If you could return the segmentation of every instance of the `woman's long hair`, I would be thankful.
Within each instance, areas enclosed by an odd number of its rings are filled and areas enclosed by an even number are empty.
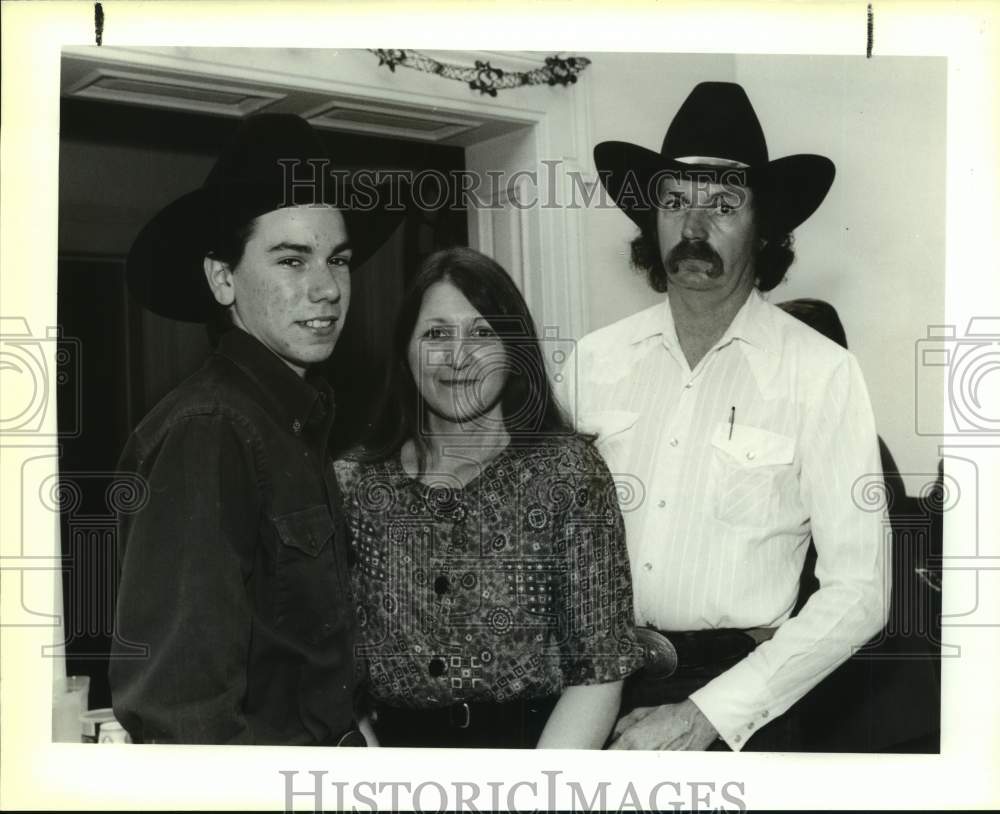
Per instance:
[[[428,446],[421,424],[423,405],[408,359],[408,350],[418,315],[426,293],[436,283],[447,281],[454,285],[489,324],[501,342],[505,353],[507,375],[500,401],[504,424],[513,445],[540,443],[553,436],[573,434],[573,428],[558,403],[547,375],[541,346],[526,302],[505,270],[492,259],[470,248],[458,247],[435,252],[425,260],[405,293],[395,326],[391,360],[384,395],[371,431],[363,444],[365,460],[379,460],[393,456],[409,440],[414,441],[421,472],[424,467]]]

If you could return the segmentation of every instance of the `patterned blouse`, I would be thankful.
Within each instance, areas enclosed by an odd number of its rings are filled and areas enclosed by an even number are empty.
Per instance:
[[[360,619],[360,656],[366,663],[372,698],[393,706],[415,708],[443,707],[459,701],[497,702],[559,694],[565,686],[618,681],[642,665],[642,657],[633,632],[634,613],[629,564],[614,483],[601,457],[588,442],[573,436],[548,445],[506,447],[465,486],[443,477],[428,486],[406,475],[398,456],[372,465],[340,460],[337,465],[353,540],[353,587]]]

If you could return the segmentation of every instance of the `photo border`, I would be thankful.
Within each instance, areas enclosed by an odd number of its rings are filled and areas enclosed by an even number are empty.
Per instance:
[[[705,8],[693,3],[573,4],[560,2],[497,6],[485,3],[175,3],[104,2],[103,45],[157,45],[358,48],[400,45],[408,48],[522,50],[864,54],[868,46],[866,7],[860,3],[733,3]],[[459,781],[545,782],[541,771],[561,771],[561,784],[573,779],[590,789],[597,778],[611,782],[609,801],[626,800],[630,782],[643,800],[656,782],[743,783],[742,799],[749,808],[823,807],[828,808],[966,807],[1000,804],[995,768],[1000,756],[1000,702],[995,691],[1000,590],[995,552],[985,551],[945,568],[944,593],[961,588],[960,569],[978,571],[981,624],[948,625],[947,642],[962,647],[961,659],[943,659],[941,755],[799,755],[696,753],[501,753],[449,752],[447,774]],[[3,808],[214,808],[274,809],[285,805],[283,771],[297,771],[303,783],[317,770],[326,781],[397,780],[414,784],[443,776],[439,751],[320,750],[297,747],[112,746],[102,750],[49,742],[50,660],[40,659],[41,648],[52,643],[52,626],[23,627],[0,624],[0,734],[3,744],[0,785]],[[885,55],[940,55],[948,57],[947,285],[944,322],[961,327],[998,300],[998,119],[1000,9],[994,4],[875,3],[872,59]],[[3,3],[2,196],[0,255],[2,316],[23,317],[32,328],[56,325],[59,68],[61,47],[95,42],[94,3]],[[54,607],[55,585],[51,563],[29,573],[19,568],[22,539],[53,540],[53,557],[58,551],[58,524],[48,512],[19,517],[21,461],[48,453],[55,472],[54,444],[2,442],[0,528],[3,554],[2,617],[18,618],[23,590],[31,589],[31,607]],[[949,440],[944,452],[976,461],[982,516],[946,518],[945,539],[997,540],[995,510],[986,496],[1000,493],[997,437]],[[312,809],[309,795],[295,799],[296,807]],[[327,807],[336,804],[335,788],[328,785]],[[572,803],[565,794],[554,802],[562,808]],[[525,805],[531,797],[523,790],[515,799]]]

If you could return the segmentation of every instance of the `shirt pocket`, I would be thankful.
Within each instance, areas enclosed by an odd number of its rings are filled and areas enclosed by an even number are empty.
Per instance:
[[[615,410],[581,413],[578,419],[578,430],[583,433],[596,435],[594,446],[605,461],[612,474],[626,472],[628,460],[639,416],[638,412]]]
[[[297,511],[272,517],[277,538],[276,573],[276,614],[279,627],[286,627],[298,637],[315,643],[338,627],[339,617],[346,613],[346,574],[337,556],[336,527],[327,505],[316,505]]]
[[[789,480],[794,473],[795,438],[748,425],[734,424],[731,430],[729,422],[719,422],[712,436],[714,477],[714,515],[720,521],[729,525],[748,528],[764,528],[774,526],[781,503],[781,490],[789,488]]]

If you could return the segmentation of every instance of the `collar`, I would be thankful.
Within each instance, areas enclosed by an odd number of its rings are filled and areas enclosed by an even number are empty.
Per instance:
[[[295,435],[315,429],[327,434],[333,418],[334,406],[332,389],[324,377],[315,370],[309,371],[304,378],[300,377],[279,357],[254,337],[237,327],[233,327],[221,336],[216,353],[234,363],[258,386],[264,397],[265,406],[278,422],[286,426]]]
[[[759,291],[754,288],[710,353],[717,351],[735,341],[740,342],[756,379],[761,386],[770,378],[772,364],[780,357],[781,341],[779,327],[774,321],[773,308],[760,295]],[[681,358],[682,354],[669,302],[669,293],[660,307],[649,309],[641,314],[631,338],[633,346],[657,336],[669,351]]]
[[[776,353],[781,349],[769,307],[755,287],[750,293],[746,301],[733,319],[717,346],[721,347],[731,341],[737,339],[758,350],[770,353]]]

